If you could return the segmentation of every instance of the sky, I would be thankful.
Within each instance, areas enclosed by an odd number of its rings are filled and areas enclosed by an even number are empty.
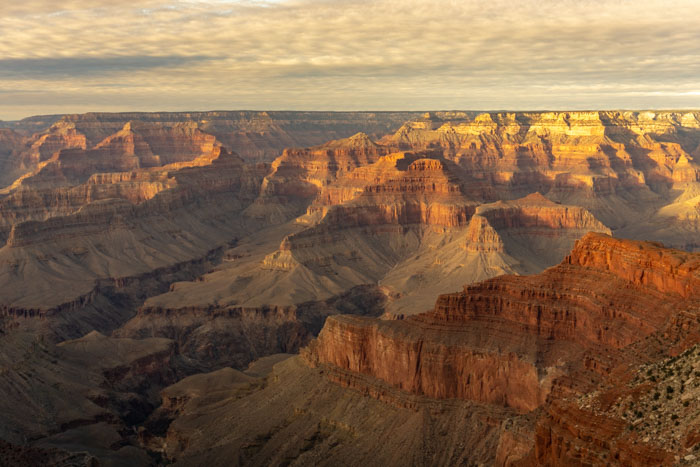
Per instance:
[[[11,120],[39,114],[80,113],[90,111],[227,110],[487,110],[700,108],[700,1],[691,0],[274,0],[0,0],[0,119]]]

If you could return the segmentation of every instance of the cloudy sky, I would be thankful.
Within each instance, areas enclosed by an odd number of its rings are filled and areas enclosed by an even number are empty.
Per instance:
[[[94,111],[252,109],[330,110],[475,109],[700,108],[700,0],[679,0],[261,0],[0,0],[0,119],[10,120],[36,114]]]

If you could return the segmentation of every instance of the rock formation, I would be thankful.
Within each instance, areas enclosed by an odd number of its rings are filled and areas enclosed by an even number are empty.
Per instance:
[[[147,450],[172,461],[208,463],[233,455],[242,463],[337,462],[364,445],[356,463],[407,457],[414,463],[499,463],[510,465],[597,463],[658,464],[687,461],[674,455],[700,439],[674,400],[662,412],[677,415],[683,434],[672,433],[675,421],[640,427],[629,402],[651,407],[662,380],[676,391],[693,386],[684,372],[694,363],[663,363],[700,342],[698,318],[698,235],[700,231],[700,115],[696,112],[607,112],[473,113],[462,112],[410,113],[238,112],[99,114],[41,117],[0,131],[0,374],[7,378],[0,451],[15,459],[72,459],[78,446],[89,455],[75,457],[75,462],[146,462]],[[302,355],[256,373],[245,366],[267,354],[301,351]],[[664,365],[685,375],[682,381],[654,371]],[[676,443],[673,448],[644,439],[658,435]],[[661,241],[678,251],[655,244],[618,238]],[[216,397],[201,393],[207,383],[216,388]],[[157,394],[166,385],[191,375],[178,385]],[[273,414],[260,401],[274,399]],[[649,368],[658,381],[643,379]],[[208,443],[225,438],[215,449]]]
[[[490,113],[471,118],[433,113],[403,125],[395,134],[385,138],[380,142],[403,149],[440,148],[444,157],[457,163],[474,179],[474,189],[479,187],[482,195],[495,199],[508,199],[538,190],[552,200],[585,207],[612,229],[622,229],[627,236],[645,239],[650,235],[683,248],[692,247],[666,235],[661,227],[650,233],[638,222],[640,215],[655,215],[665,220],[658,223],[675,223],[677,229],[696,232],[694,223],[671,211],[662,212],[653,206],[672,204],[678,195],[689,197],[695,196],[700,166],[697,162],[700,133],[697,128],[698,113],[688,112],[553,112],[549,113]]]
[[[348,316],[329,317],[320,335],[302,354],[310,364],[324,368],[330,380],[367,393],[359,374],[377,378],[402,391],[433,398],[462,399],[510,407],[524,414],[545,406],[545,415],[537,422],[536,442],[531,446],[536,463],[605,462],[605,458],[645,464],[666,462],[674,451],[635,437],[648,451],[634,452],[624,419],[631,416],[594,415],[587,404],[571,407],[570,396],[594,390],[596,380],[617,383],[607,396],[589,393],[606,411],[612,401],[624,401],[631,389],[619,389],[620,371],[640,365],[652,356],[639,354],[650,339],[659,338],[681,345],[681,351],[700,341],[700,321],[695,315],[700,303],[700,256],[649,243],[620,240],[597,234],[587,234],[561,264],[533,277],[503,276],[465,287],[463,292],[439,297],[432,311],[395,322]],[[690,334],[681,340],[668,334],[676,326]],[[609,438],[622,437],[618,444],[608,444]],[[694,310],[687,318],[682,315],[685,309]],[[600,444],[591,445],[590,437],[600,440]],[[685,381],[690,373],[679,371]],[[601,431],[608,425],[612,432]]]
[[[0,122],[0,128],[14,129],[23,134],[33,135],[27,143],[29,147],[19,152],[13,166],[15,178],[49,157],[58,150],[74,147],[93,147],[110,136],[118,132],[130,121],[156,128],[169,128],[181,125],[190,125],[215,138],[231,150],[240,154],[245,160],[255,162],[268,162],[279,156],[285,147],[305,147],[349,136],[360,131],[379,137],[396,130],[403,122],[418,115],[414,112],[241,112],[181,112],[159,113],[93,113],[74,115],[37,117],[15,122]],[[0,181],[12,181],[8,177]]]
[[[502,276],[465,287],[462,293],[439,296],[433,311],[396,321],[354,316],[330,316],[318,338],[300,354],[275,365],[265,387],[253,380],[237,380],[226,389],[220,385],[232,375],[215,373],[206,376],[215,390],[211,400],[196,392],[197,380],[185,381],[164,393],[163,410],[169,427],[153,440],[166,457],[182,464],[237,458],[246,463],[277,462],[284,458],[296,462],[342,462],[357,465],[382,459],[388,464],[479,463],[502,465],[693,465],[697,459],[697,384],[700,350],[700,256],[651,243],[622,240],[599,234],[587,234],[559,265],[533,276]],[[232,421],[222,426],[221,417]]]

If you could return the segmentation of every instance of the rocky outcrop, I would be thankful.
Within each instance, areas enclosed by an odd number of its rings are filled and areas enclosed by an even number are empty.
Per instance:
[[[504,253],[505,249],[503,241],[495,229],[490,224],[487,218],[477,214],[475,214],[470,221],[468,229],[468,239],[465,247],[467,251],[475,253],[482,252],[490,253],[493,252]]]
[[[440,296],[432,311],[397,321],[381,321],[342,316],[330,318],[317,340],[312,342],[305,354],[311,364],[342,370],[370,375],[408,392],[439,398],[459,398],[504,405],[526,412],[542,405],[551,391],[553,378],[565,372],[561,361],[586,352],[616,352],[659,330],[687,299],[699,300],[700,288],[687,289],[685,285],[697,279],[697,255],[662,249],[658,246],[619,240],[601,234],[588,234],[577,244],[572,253],[562,264],[532,277],[503,276],[465,287],[464,292]],[[612,263],[626,265],[631,269],[649,269],[664,275],[665,263],[653,262],[658,256],[675,257],[676,276],[671,275],[660,285],[654,281],[644,281],[629,275],[624,266],[610,267]],[[590,257],[609,258],[612,262],[584,259]],[[636,252],[622,258],[625,251]]]
[[[679,251],[666,249],[660,244],[646,242],[611,239],[607,237],[591,235],[585,241],[577,245],[565,261],[569,264],[599,270],[607,271],[636,285],[651,287],[663,293],[679,294],[683,297],[695,297],[700,291],[700,257]]]
[[[318,340],[313,343],[306,354],[310,362],[317,365],[330,365],[331,380],[333,367],[373,376],[405,391],[433,398],[456,398],[503,405],[525,411],[533,410],[543,402],[547,387],[540,388],[537,370],[533,362],[521,358],[514,353],[500,355],[473,348],[468,344],[456,342],[448,330],[434,330],[424,333],[410,322],[369,320],[346,316],[329,317]],[[445,335],[441,340],[440,333]]]

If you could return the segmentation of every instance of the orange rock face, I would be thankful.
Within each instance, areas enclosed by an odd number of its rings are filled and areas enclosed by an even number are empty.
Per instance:
[[[329,364],[342,369],[371,375],[408,392],[435,398],[459,398],[504,405],[528,412],[540,405],[547,391],[540,388],[536,367],[526,359],[522,359],[515,353],[500,355],[483,351],[467,342],[458,342],[447,328],[436,327],[425,329],[415,327],[412,322],[382,321],[346,316],[329,317],[317,341],[309,347],[309,359],[315,364]]]
[[[566,372],[562,362],[586,352],[616,352],[659,330],[686,300],[699,298],[697,255],[663,249],[655,245],[619,240],[598,234],[589,234],[581,240],[563,263],[538,275],[529,277],[503,276],[465,287],[464,292],[440,296],[433,311],[398,321],[381,321],[342,316],[330,318],[317,340],[311,344],[305,357],[313,364],[371,375],[406,391],[438,398],[462,398],[505,405],[524,412],[532,410],[544,403],[552,388],[553,379]],[[665,263],[657,258],[673,258],[676,275],[666,274],[663,282],[648,280],[627,273],[628,269],[648,270],[647,277],[664,274]]]
[[[602,237],[590,238],[586,247],[579,246],[573,250],[566,262],[572,265],[593,269],[607,271],[636,285],[651,287],[663,293],[678,294],[684,297],[696,297],[700,292],[700,258],[696,255],[689,255],[684,252],[666,249],[662,245],[647,242],[614,240]]]

